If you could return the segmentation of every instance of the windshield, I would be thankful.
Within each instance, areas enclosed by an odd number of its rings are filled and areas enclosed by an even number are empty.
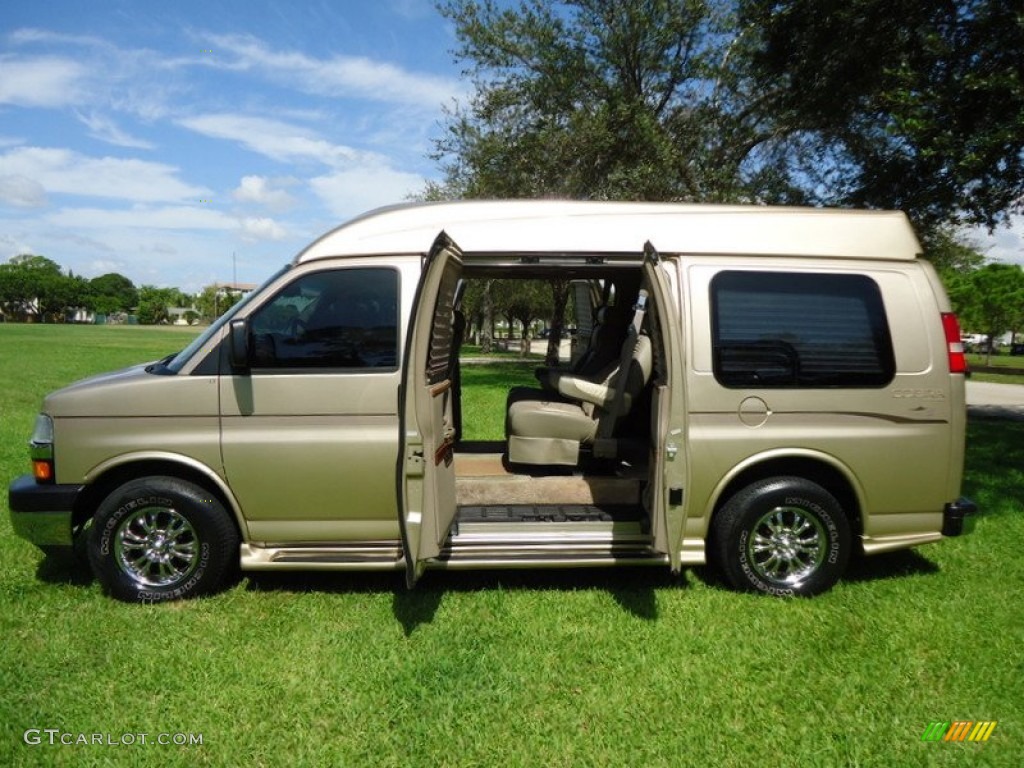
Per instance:
[[[170,373],[178,373],[192,356],[210,339],[214,337],[227,322],[253,299],[262,293],[265,287],[291,268],[291,264],[287,264],[276,272],[263,283],[260,287],[244,296],[241,300],[230,308],[213,323],[189,345],[167,362],[165,370]]]

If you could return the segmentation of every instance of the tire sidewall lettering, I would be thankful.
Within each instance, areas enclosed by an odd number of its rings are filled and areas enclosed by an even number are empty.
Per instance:
[[[839,529],[831,513],[820,505],[811,500],[804,497],[786,497],[785,502],[786,506],[797,507],[814,514],[826,529],[829,547],[826,559],[829,564],[834,565],[838,563],[840,555]]]
[[[776,596],[785,597],[792,597],[796,595],[795,591],[791,588],[785,588],[772,585],[762,580],[750,564],[747,555],[747,542],[750,534],[750,530],[744,529],[741,533],[739,540],[738,562],[743,573],[756,590],[762,592]]]
[[[843,508],[831,492],[813,481],[797,476],[779,476],[756,481],[734,493],[712,520],[713,531],[709,535],[710,557],[732,587],[777,596],[811,596],[829,589],[844,572],[852,543],[852,533]],[[787,507],[812,520],[820,529],[822,551],[820,562],[797,583],[773,582],[768,575],[762,573],[758,554],[753,551],[753,538],[758,535],[758,522],[775,509]]]
[[[231,568],[232,557],[237,557],[238,532],[226,509],[201,486],[189,481],[171,476],[151,476],[131,480],[109,495],[96,509],[90,534],[88,555],[94,573],[108,594],[129,602],[151,604],[189,598],[214,591],[222,585]],[[196,559],[191,570],[178,581],[162,586],[146,584],[124,569],[117,555],[118,531],[134,516],[142,515],[148,507],[155,511],[170,510],[187,521],[194,531]]]
[[[100,552],[105,556],[110,555],[112,548],[112,542],[115,530],[127,515],[141,507],[160,507],[171,508],[175,506],[173,500],[164,496],[151,495],[151,496],[134,498],[123,503],[107,520],[100,534]]]

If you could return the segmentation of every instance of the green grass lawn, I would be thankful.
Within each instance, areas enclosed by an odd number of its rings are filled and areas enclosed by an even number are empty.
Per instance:
[[[972,370],[972,380],[997,383],[1016,384],[1024,384],[1024,374],[1020,373],[1024,368],[1024,356],[992,355],[989,359],[983,354],[973,353],[966,355]]]
[[[1024,757],[1024,575],[1022,506],[1024,425],[989,421],[970,425],[966,494],[975,496],[983,512],[975,534],[917,550],[860,561],[833,591],[813,600],[786,601],[725,591],[695,568],[675,577],[660,570],[431,573],[410,593],[399,574],[282,574],[247,578],[214,598],[157,607],[125,605],[106,598],[82,569],[48,559],[12,534],[5,507],[0,513],[0,765],[673,766],[1020,766]],[[0,326],[0,476],[7,480],[28,468],[25,445],[40,398],[47,390],[89,373],[158,357],[187,343],[190,333],[156,329]],[[30,728],[89,734],[203,734],[199,746],[28,746],[22,736]],[[502,379],[513,374],[529,382],[529,371],[502,364],[466,367],[467,415],[490,406],[474,403],[474,390],[503,405]],[[931,720],[999,720],[985,744],[922,743],[920,736]]]
[[[466,364],[462,365],[463,388],[464,392],[462,408],[463,418],[463,439],[469,441],[504,439],[504,417],[507,393],[512,386],[539,386],[533,372],[543,360],[531,360],[514,362],[491,362],[479,364]]]

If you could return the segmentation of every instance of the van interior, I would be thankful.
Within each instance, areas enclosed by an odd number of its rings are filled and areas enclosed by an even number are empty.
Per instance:
[[[451,367],[455,431],[454,454],[456,512],[445,554],[487,557],[515,547],[519,561],[528,551],[541,559],[548,557],[645,562],[652,562],[652,484],[656,446],[652,438],[652,423],[657,423],[659,407],[666,408],[667,390],[658,315],[637,263],[625,267],[570,270],[570,306],[576,328],[571,357],[556,367],[536,366],[534,386],[509,388],[505,406],[505,436],[503,440],[467,440],[462,408],[462,347],[466,340],[467,320],[462,301],[467,280],[486,280],[492,273],[466,265],[453,303]],[[526,280],[566,279],[567,269],[561,264],[556,271],[540,268],[516,273]]]

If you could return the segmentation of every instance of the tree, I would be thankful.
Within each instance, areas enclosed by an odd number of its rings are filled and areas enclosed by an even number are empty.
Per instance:
[[[434,150],[445,180],[427,187],[427,197],[537,197],[764,202],[904,209],[923,233],[955,222],[997,224],[1024,207],[1024,13],[1006,0],[950,0],[942,3],[917,0],[699,0],[526,0],[509,9],[489,0],[447,0],[439,8],[454,24],[458,43],[455,53],[476,87],[468,103],[452,110]]]
[[[188,304],[188,299],[178,288],[160,288],[148,285],[144,285],[139,289],[138,318],[140,324],[156,324],[168,322],[170,316],[168,310],[172,307],[181,307]]]
[[[203,319],[207,322],[213,322],[242,298],[243,294],[237,291],[231,291],[216,285],[211,285],[204,288],[202,292],[195,298],[194,304]]]
[[[461,300],[461,308],[465,315],[467,321],[466,338],[483,345],[486,337],[488,345],[493,335],[493,323],[488,323],[491,319],[489,313],[493,311],[493,307],[490,297],[490,279],[469,279],[466,283]],[[489,353],[489,347],[484,353]]]
[[[83,306],[88,303],[87,287],[84,280],[62,273],[60,266],[52,260],[40,255],[22,254],[12,258],[0,271],[0,299],[7,312],[29,316],[35,314],[42,321],[63,319],[67,310]]]
[[[528,197],[555,196],[580,199],[733,200],[749,194],[745,181],[755,179],[746,166],[755,150],[777,134],[767,117],[742,107],[748,83],[735,68],[727,25],[732,20],[710,0],[575,0],[556,4],[541,0],[525,0],[516,9],[500,8],[491,0],[450,0],[439,8],[454,23],[459,45],[455,56],[467,64],[476,89],[468,106],[451,111],[444,136],[437,142],[435,158],[443,165],[445,181],[428,187],[427,197]]]
[[[741,32],[750,40],[750,71],[769,111],[804,131],[800,139],[811,146],[810,164],[797,164],[793,172],[807,175],[818,190],[810,198],[815,202],[903,209],[925,230],[957,219],[994,226],[1024,206],[1024,90],[1024,17],[1018,4],[1001,0],[950,0],[944,3],[915,0],[739,0]]]
[[[88,281],[93,295],[95,311],[104,314],[111,314],[119,312],[129,312],[137,306],[139,301],[139,292],[129,278],[117,273],[107,273]]]
[[[23,269],[20,268],[12,262],[0,265],[0,305],[6,315],[21,315],[30,311],[32,299],[31,292],[28,286],[28,277]]]
[[[922,244],[925,256],[936,268],[945,281],[954,273],[965,274],[982,267],[986,258],[975,244],[964,239],[962,235],[949,227],[937,227],[922,233]]]
[[[990,341],[986,363],[990,362],[992,347],[996,339],[1007,331],[1018,329],[1024,304],[1024,271],[1019,265],[998,263],[991,263],[961,276],[950,288],[951,298],[964,326],[985,333]]]
[[[552,367],[557,366],[560,358],[560,344],[563,333],[565,313],[569,298],[570,280],[562,278],[550,280],[549,285],[551,293],[551,301],[550,330],[545,358],[545,364]]]

